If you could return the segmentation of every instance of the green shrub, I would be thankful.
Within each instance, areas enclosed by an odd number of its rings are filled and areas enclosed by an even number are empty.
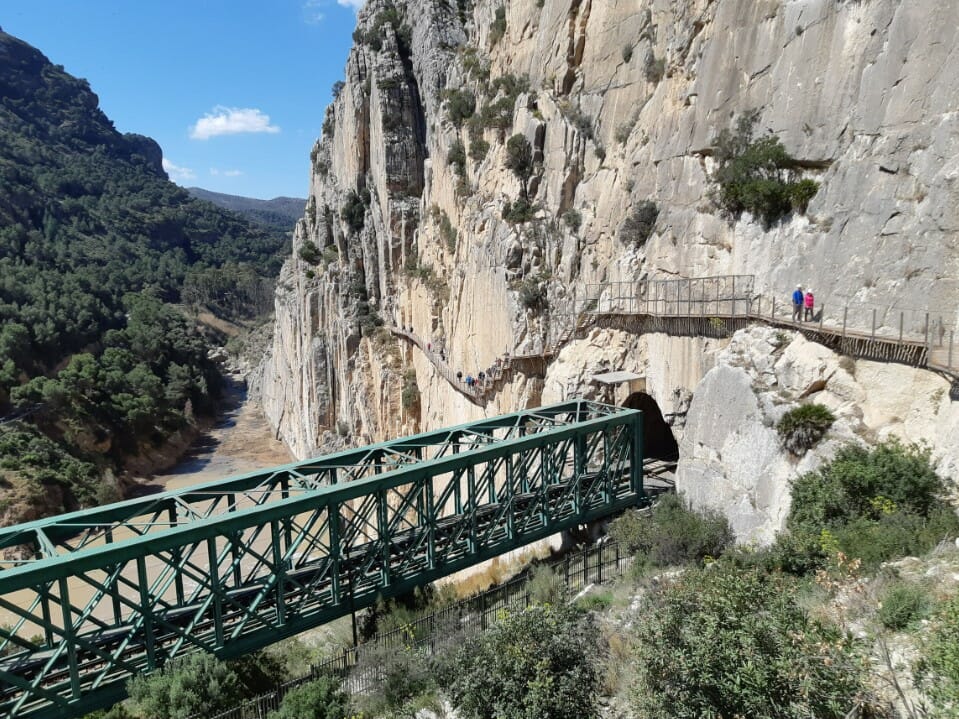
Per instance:
[[[505,34],[507,27],[506,14],[506,10],[504,6],[499,6],[495,12],[494,19],[490,25],[490,41],[491,47],[496,45],[502,38]]]
[[[632,132],[634,125],[631,121],[620,125],[615,129],[614,138],[619,144],[625,144],[628,140]]]
[[[431,690],[434,685],[434,678],[427,658],[422,651],[409,648],[376,646],[371,650],[363,653],[355,671],[361,676],[367,676],[372,672],[378,679],[375,689],[362,697],[359,702],[364,710],[362,716],[378,717],[389,712],[399,710],[412,700]]]
[[[447,164],[453,167],[455,174],[463,178],[466,174],[466,153],[465,148],[461,140],[455,139],[451,145],[447,155]]]
[[[446,111],[447,119],[457,127],[461,127],[466,120],[473,116],[476,108],[476,99],[471,91],[464,89],[445,90],[443,94],[446,104]]]
[[[136,713],[155,719],[186,719],[194,714],[210,715],[233,707],[246,693],[237,673],[226,663],[205,652],[171,660],[162,669],[147,676],[136,676],[126,685]]]
[[[337,680],[332,677],[321,677],[316,680],[293,689],[286,693],[278,710],[269,714],[269,719],[347,719],[350,715],[348,698],[342,691]]]
[[[803,213],[806,211],[809,201],[817,194],[820,184],[810,179],[802,179],[791,184],[790,189],[790,197],[792,208],[796,211]]]
[[[647,81],[651,83],[657,83],[662,80],[665,74],[665,58],[657,58],[651,53],[647,56],[644,68],[644,74]]]
[[[941,507],[931,511],[927,517],[911,511],[896,510],[877,519],[860,517],[832,531],[837,548],[849,556],[861,559],[865,567],[875,567],[883,562],[900,557],[922,555],[930,550],[946,537],[955,537],[959,531],[959,521],[951,507]]]
[[[777,431],[785,448],[793,454],[800,456],[816,444],[835,421],[835,417],[829,409],[823,405],[815,403],[801,405],[785,413],[776,425]]]
[[[819,470],[798,478],[792,487],[792,503],[787,525],[836,526],[860,516],[874,518],[900,510],[909,510],[921,516],[928,516],[932,509],[940,506],[945,484],[932,467],[930,450],[916,445],[905,445],[894,438],[871,448],[849,445],[841,449],[830,463]],[[877,501],[887,500],[893,504],[880,506]]]
[[[538,565],[533,570],[527,584],[526,589],[532,601],[539,604],[559,604],[566,600],[568,590],[564,580],[547,565]]]
[[[883,627],[895,631],[900,631],[927,615],[930,608],[930,599],[927,589],[920,585],[909,582],[896,582],[887,588],[881,595],[877,616]]]
[[[533,173],[534,166],[532,148],[529,142],[523,134],[513,134],[506,143],[506,155],[505,166],[510,169],[520,182],[524,199],[528,198],[527,190],[528,182]]]
[[[482,161],[486,157],[491,144],[481,137],[477,137],[472,139],[471,137],[469,149],[469,157],[476,161]]]
[[[567,226],[571,231],[576,232],[580,229],[582,221],[582,217],[580,212],[573,208],[569,209],[563,213],[563,220]]]
[[[590,615],[580,613],[568,605],[533,605],[522,613],[507,615],[486,632],[470,639],[443,660],[438,671],[439,681],[463,716],[479,719],[594,719],[597,715],[598,674],[591,660],[596,651],[596,627]]]
[[[320,262],[321,257],[320,252],[316,245],[310,240],[305,240],[300,247],[298,253],[300,258],[309,264],[316,265]]]
[[[923,648],[921,657],[915,668],[915,679],[918,687],[930,701],[930,716],[943,719],[954,717],[959,709],[959,595],[942,605],[935,615],[930,639]]]
[[[354,232],[358,232],[363,229],[365,222],[366,202],[365,204],[360,194],[355,191],[351,191],[341,209],[341,218],[346,222],[348,227]]]
[[[796,719],[803,717],[842,719],[864,693],[864,663],[847,635],[835,627],[813,620],[798,602],[795,585],[781,575],[738,569],[721,562],[702,570],[689,569],[674,581],[659,585],[650,592],[634,626],[638,645],[634,656],[637,675],[632,700],[638,714],[648,719],[699,719],[703,717],[762,717],[770,719]]]
[[[660,211],[654,202],[647,200],[637,204],[621,225],[618,232],[619,240],[628,245],[641,246],[647,242],[653,231]]]
[[[538,207],[533,205],[523,198],[517,198],[513,203],[507,201],[503,208],[502,215],[503,219],[512,224],[519,224],[531,221],[535,216]]]
[[[771,134],[753,141],[753,128],[758,117],[754,112],[739,117],[735,130],[724,129],[714,140],[715,153],[720,165],[713,178],[719,185],[718,201],[722,207],[734,215],[747,211],[759,218],[768,226],[792,210],[803,211],[811,198],[817,193],[819,185],[815,181],[800,178],[796,170],[796,161],[788,154],[780,141]]]
[[[899,556],[925,553],[943,539],[959,534],[959,522],[951,508],[942,498],[945,486],[931,465],[929,450],[892,439],[870,449],[854,445],[842,448],[831,461],[817,471],[800,476],[793,482],[791,508],[786,524],[791,535],[793,548],[805,556],[795,558],[798,566],[820,564],[836,551],[861,559],[868,567]]]
[[[734,536],[726,518],[717,512],[710,511],[700,512],[692,510],[680,496],[668,493],[659,499],[648,517],[631,510],[615,520],[610,527],[610,534],[631,552],[639,554],[654,566],[661,567],[693,562],[699,563],[708,557],[719,557],[734,542]]]
[[[547,304],[547,288],[545,278],[541,275],[533,275],[525,278],[514,287],[518,292],[520,304],[525,308],[531,310],[541,310],[545,308]]]
[[[453,226],[449,217],[445,212],[441,211],[439,223],[440,234],[447,248],[450,253],[455,253],[457,238],[457,230]]]

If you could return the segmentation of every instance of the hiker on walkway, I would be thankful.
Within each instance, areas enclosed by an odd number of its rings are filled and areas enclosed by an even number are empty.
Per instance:
[[[814,295],[811,288],[806,290],[804,301],[804,320],[813,321],[814,319]]]
[[[462,371],[457,371],[456,376],[457,381],[462,381],[463,377],[463,375]]]
[[[804,293],[801,285],[797,285],[796,289],[792,295],[792,300],[793,310],[792,321],[797,322],[802,321],[802,313],[804,301]]]

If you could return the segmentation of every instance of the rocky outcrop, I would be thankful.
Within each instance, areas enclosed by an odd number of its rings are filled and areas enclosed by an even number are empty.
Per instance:
[[[908,442],[925,442],[930,448],[938,470],[944,477],[959,478],[959,448],[955,441],[959,427],[959,405],[948,398],[949,382],[933,373],[904,366],[844,358],[798,335],[757,326],[737,333],[716,358],[716,363],[695,389],[682,436],[676,486],[696,506],[713,508],[725,513],[740,540],[768,543],[782,526],[789,509],[789,482],[803,473],[814,470],[846,442],[871,442],[893,434]],[[838,418],[815,450],[797,458],[784,449],[775,427],[782,415],[802,402],[817,402],[829,408]]]
[[[641,277],[754,273],[757,291],[785,297],[797,280],[815,287],[819,303],[917,310],[944,308],[946,327],[959,326],[959,255],[956,183],[959,173],[959,76],[949,72],[959,51],[959,6],[946,0],[845,2],[830,0],[631,0],[447,4],[428,0],[370,0],[361,13],[342,88],[327,111],[323,136],[314,147],[310,197],[278,289],[275,344],[261,376],[263,402],[272,421],[299,457],[318,450],[325,432],[338,431],[360,441],[461,422],[593,390],[588,380],[597,368],[631,369],[644,375],[650,392],[681,436],[687,407],[685,483],[691,493],[722,476],[741,535],[767,536],[783,514],[784,480],[801,468],[783,456],[769,428],[773,406],[754,391],[756,371],[788,384],[786,367],[716,363],[719,341],[651,335],[636,338],[603,329],[579,334],[552,363],[519,374],[482,409],[451,389],[426,358],[378,329],[378,321],[406,326],[444,350],[451,366],[476,372],[503,356],[541,352],[569,328],[574,297],[585,297],[593,283]],[[713,137],[752,110],[760,133],[775,132],[804,174],[821,184],[807,211],[768,226],[749,216],[725,217],[712,201]],[[939,433],[930,423],[871,421],[883,411],[865,385],[849,382],[849,392],[861,392],[862,426]],[[660,213],[648,242],[625,242],[619,227],[644,200],[655,201]],[[517,133],[527,138],[533,161],[524,174],[509,169],[507,139]],[[741,457],[772,471],[766,486],[737,492],[755,472],[747,466],[736,477],[727,468]],[[767,353],[767,335],[749,333],[725,352]],[[419,401],[404,404],[402,389],[414,381]],[[862,364],[859,379],[881,370]]]

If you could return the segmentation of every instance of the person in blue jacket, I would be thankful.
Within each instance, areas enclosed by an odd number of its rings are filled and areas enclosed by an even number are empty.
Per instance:
[[[804,294],[801,285],[798,285],[792,295],[792,300],[793,314],[792,319],[794,322],[798,321],[802,321],[802,317],[804,300]]]

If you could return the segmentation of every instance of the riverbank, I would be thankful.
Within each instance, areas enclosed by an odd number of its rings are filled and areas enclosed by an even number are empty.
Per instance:
[[[250,400],[245,383],[242,379],[230,378],[225,393],[223,410],[212,427],[201,433],[174,467],[139,480],[142,485],[153,491],[167,491],[204,483],[247,472],[288,463],[293,459],[284,443],[275,439],[272,430],[259,405]]]

